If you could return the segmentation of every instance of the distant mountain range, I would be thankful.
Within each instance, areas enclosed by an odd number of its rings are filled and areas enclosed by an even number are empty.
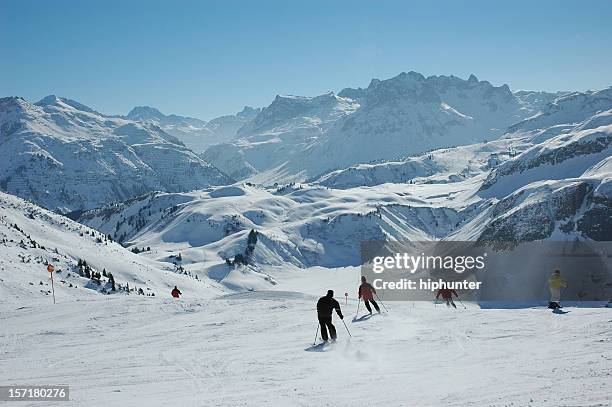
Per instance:
[[[289,263],[299,267],[360,265],[359,242],[371,240],[458,240],[502,242],[507,245],[536,240],[578,240],[611,241],[612,235],[612,100],[607,101],[610,89],[563,95],[495,140],[462,146],[438,149],[397,160],[363,163],[326,173],[307,182],[265,186],[246,183],[187,193],[153,193],[122,204],[86,212],[78,220],[131,245],[166,247],[168,251],[184,248],[184,253],[199,270],[208,264],[212,279],[223,260],[241,251],[250,230],[256,229],[260,238],[254,260],[258,265],[276,266]],[[353,103],[338,96],[327,95],[348,108]],[[300,102],[313,103],[310,98]]]
[[[375,160],[393,159],[438,148],[467,144],[496,139],[504,133],[509,126],[533,115],[560,94],[522,91],[515,94],[505,85],[496,87],[485,81],[479,81],[473,74],[466,80],[451,76],[424,76],[415,72],[408,72],[386,80],[373,80],[367,88],[345,89],[337,94],[330,93],[314,97],[277,96],[270,106],[263,109],[257,116],[238,131],[237,137],[223,144],[212,146],[203,154],[204,158],[234,178],[266,183],[300,181],[332,169]]]
[[[548,93],[510,90],[507,86],[494,86],[471,75],[467,80],[443,76],[425,77],[412,71],[384,81],[375,80],[365,89],[347,89],[314,97],[277,96],[269,106],[206,122],[191,118],[163,114],[153,108],[137,107],[124,117],[105,115],[71,99],[49,96],[34,104],[17,97],[0,98],[0,206],[5,207],[0,226],[5,236],[3,254],[12,259],[23,258],[33,246],[37,255],[46,249],[22,240],[30,237],[50,247],[54,239],[48,233],[59,233],[58,258],[62,267],[72,267],[85,253],[97,268],[111,267],[124,282],[135,278],[159,290],[172,281],[163,274],[171,270],[189,277],[194,272],[208,284],[232,289],[255,289],[275,284],[266,273],[266,267],[339,267],[360,265],[359,242],[370,240],[461,240],[502,242],[506,245],[542,240],[612,241],[612,87],[598,91]],[[183,144],[190,137],[211,140],[202,131],[214,130],[227,139],[198,154]],[[257,242],[248,267],[231,268],[226,262],[244,251],[252,230],[257,231]],[[127,253],[111,241],[115,240],[137,252],[150,247],[134,265],[140,270],[135,274],[122,263]],[[36,204],[68,215],[97,232],[40,209]],[[74,282],[85,283],[82,276],[75,277]],[[11,224],[18,217],[20,230]],[[143,278],[149,272],[153,281]]]
[[[125,118],[130,120],[148,122],[155,124],[166,132],[176,137],[180,140],[189,148],[197,153],[202,153],[208,146],[228,141],[235,137],[239,129],[255,117],[261,109],[252,108],[247,106],[240,112],[234,115],[227,115],[216,118],[208,122],[194,118],[175,115],[165,115],[155,108],[147,106],[137,106],[131,110]]]
[[[350,188],[362,185],[377,185],[383,182],[404,182],[424,176],[431,182],[452,182],[467,178],[489,165],[489,154],[498,154],[504,148],[519,152],[549,138],[575,129],[576,122],[606,120],[597,114],[610,106],[610,89],[583,93],[512,91],[505,85],[497,87],[472,75],[466,80],[451,76],[429,76],[408,72],[386,80],[373,79],[367,88],[347,88],[336,94],[330,92],[316,97],[278,96],[264,109],[244,108],[241,112],[208,121],[172,114],[167,116],[151,106],[134,107],[126,116],[106,115],[71,99],[51,95],[34,104],[17,97],[0,98],[0,147],[12,153],[0,163],[0,189],[59,212],[89,209],[128,199],[153,191],[181,192],[245,180],[268,185],[307,180],[336,188]],[[433,162],[425,152],[471,144],[463,150],[463,156],[438,152]]]
[[[61,212],[87,209],[128,199],[150,191],[183,191],[232,182],[230,178],[202,159],[179,140],[152,123],[136,121],[101,114],[86,106],[72,100],[49,95],[34,105],[19,97],[0,98],[0,148],[3,158],[0,162],[0,190],[27,199],[41,206]]]

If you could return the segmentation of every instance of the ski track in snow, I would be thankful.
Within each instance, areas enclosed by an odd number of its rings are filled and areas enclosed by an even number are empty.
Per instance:
[[[224,296],[209,300],[193,299],[170,300],[159,297],[106,297],[76,301],[67,299],[53,307],[45,297],[32,302],[28,307],[5,304],[1,315],[0,382],[4,384],[70,384],[72,401],[60,405],[99,406],[105,405],[258,406],[352,406],[358,404],[397,406],[510,406],[611,405],[609,392],[612,334],[609,329],[612,318],[609,309],[567,308],[568,314],[555,315],[546,309],[480,309],[472,304],[454,310],[424,302],[386,302],[389,312],[353,321],[357,301],[341,302],[347,325],[353,336],[350,340],[340,319],[334,319],[339,336],[338,343],[314,352],[310,349],[317,324],[312,295],[323,290],[308,271],[284,287],[303,286],[306,293],[256,292]],[[332,272],[322,280],[345,288],[353,278],[353,272]]]

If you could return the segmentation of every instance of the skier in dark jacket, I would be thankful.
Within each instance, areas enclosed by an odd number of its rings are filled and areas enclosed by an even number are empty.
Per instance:
[[[446,301],[447,308],[448,307],[452,306],[451,305],[455,308],[457,308],[452,298],[452,294],[454,294],[454,296],[458,298],[458,294],[455,290],[449,289],[443,288],[445,289],[439,289],[436,298],[437,301],[440,296]]]
[[[173,290],[171,292],[172,297],[177,298],[179,298],[180,295],[182,295],[181,291],[175,286]]]
[[[327,295],[319,299],[317,303],[317,309],[318,319],[321,329],[321,336],[324,341],[328,341],[328,328],[329,330],[329,334],[332,340],[336,340],[337,336],[335,327],[332,323],[332,315],[334,308],[341,320],[343,317],[339,303],[333,297],[334,293],[333,290],[328,290]]]
[[[358,297],[359,299],[363,298],[365,306],[369,313],[372,314],[372,310],[370,306],[370,302],[372,304],[378,313],[380,313],[380,309],[378,305],[373,298],[376,291],[372,285],[366,281],[366,277],[362,275],[361,280],[361,285],[359,286]]]

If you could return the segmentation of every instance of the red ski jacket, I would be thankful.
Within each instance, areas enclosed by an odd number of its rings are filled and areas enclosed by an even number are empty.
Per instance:
[[[373,300],[373,294],[377,292],[376,291],[370,283],[365,282],[361,284],[359,288],[358,295],[359,298],[363,298],[365,300]]]
[[[458,297],[458,295],[456,291],[455,290],[447,289],[439,289],[437,294],[436,297],[437,300],[440,296],[441,295],[443,299],[451,299],[453,294],[456,296],[454,297]]]
[[[171,292],[172,297],[177,298],[182,294],[179,289],[174,288]]]

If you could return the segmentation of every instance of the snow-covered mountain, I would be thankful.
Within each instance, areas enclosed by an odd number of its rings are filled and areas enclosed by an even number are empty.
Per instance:
[[[452,182],[500,167],[489,177],[501,177],[515,171],[521,184],[513,186],[515,189],[529,182],[530,178],[516,168],[534,167],[538,164],[524,162],[528,156],[536,155],[543,160],[542,154],[548,154],[548,160],[555,160],[558,165],[562,159],[570,158],[574,155],[589,155],[592,149],[602,148],[599,155],[592,156],[577,169],[573,168],[571,172],[564,171],[562,166],[555,167],[554,173],[536,172],[541,177],[550,177],[557,179],[576,177],[590,165],[610,153],[602,146],[585,147],[596,139],[601,139],[602,133],[607,131],[604,127],[612,124],[612,100],[608,98],[609,90],[564,95],[556,98],[539,113],[510,127],[508,132],[498,140],[447,149],[440,149],[400,159],[356,165],[327,172],[308,181],[335,188],[348,188],[364,185],[377,185],[385,183],[412,182]],[[525,156],[509,161],[520,153],[531,148],[530,152]],[[567,144],[562,150],[558,149],[560,143]],[[512,187],[505,187],[504,192],[512,191]],[[483,189],[493,181],[487,180]],[[550,154],[562,154],[563,156],[550,156]],[[556,137],[556,141],[546,142]]]
[[[205,297],[214,295],[220,291],[187,274],[181,274],[173,263],[154,261],[151,251],[138,255],[124,248],[104,234],[16,197],[0,192],[0,295],[4,301],[28,303],[39,296],[52,296],[52,288],[46,266],[52,263],[55,267],[54,278],[55,294],[60,302],[76,298],[90,298],[103,294],[123,295],[136,294],[142,289],[142,296],[160,295],[167,296],[174,285],[187,287]],[[87,265],[79,268],[79,260]],[[99,271],[100,278],[95,277]],[[112,284],[115,280],[115,291]]]
[[[514,125],[509,128],[509,136],[513,137],[517,134],[535,134],[539,136],[539,140],[569,131],[577,125],[575,124],[581,123],[602,112],[610,110],[612,106],[612,86],[603,90],[582,92],[575,92],[558,97],[548,104],[543,107],[540,112]],[[604,118],[593,118],[593,120],[607,120]],[[592,127],[595,124],[588,124]]]
[[[487,194],[493,196],[505,195],[510,191],[516,190],[530,183],[545,180],[560,180],[574,178],[579,176],[593,166],[612,155],[612,109],[596,114],[581,122],[574,123],[572,128],[559,135],[546,139],[540,143],[534,145],[521,154],[501,164],[490,173],[480,189]],[[543,129],[541,134],[552,134],[548,129]],[[560,125],[552,125],[556,130]],[[608,107],[612,106],[612,101]]]
[[[243,110],[234,115],[228,115],[215,118],[208,122],[195,118],[180,116],[174,114],[166,115],[155,108],[147,106],[137,106],[131,110],[125,118],[136,121],[151,122],[166,132],[176,137],[180,140],[189,148],[197,153],[201,153],[209,146],[227,141],[235,137],[239,129],[253,119],[260,110],[246,106]]]
[[[0,98],[0,149],[2,156],[0,163],[0,190],[25,198],[42,206],[62,212],[91,208],[126,199],[154,190],[183,191],[229,183],[231,179],[187,148],[175,137],[170,135],[151,123],[139,122],[103,115],[75,101],[50,95],[34,105],[19,97]]]
[[[571,93],[566,91],[550,92],[540,91],[521,90],[512,92],[518,99],[524,109],[534,115],[540,113],[548,104],[553,102],[556,99]]]
[[[226,115],[218,117],[209,121],[207,126],[210,131],[217,135],[218,140],[215,142],[218,143],[231,139],[237,136],[239,130],[244,126],[248,125],[257,115],[261,110],[261,108],[254,108],[246,106],[239,112],[234,115]],[[205,151],[203,149],[199,151]]]
[[[334,189],[314,184],[298,184],[275,188],[264,188],[251,185],[238,185],[180,194],[156,193],[124,204],[83,213],[80,221],[124,241],[127,245],[160,247],[160,258],[179,249],[183,254],[184,262],[197,270],[207,270],[215,276],[225,265],[225,259],[231,259],[246,248],[248,232],[257,230],[259,238],[254,255],[254,263],[263,266],[279,266],[286,264],[307,268],[315,266],[334,267],[358,265],[360,261],[359,242],[370,240],[487,240],[526,241],[539,239],[571,240],[576,239],[611,240],[612,183],[608,156],[572,179],[536,181],[503,195],[491,196],[481,189],[487,173],[449,183],[428,183],[426,178],[414,184],[381,184],[376,186]],[[527,229],[538,230],[536,234],[529,233]]]
[[[304,180],[331,169],[382,159],[393,159],[438,148],[474,143],[497,138],[502,135],[507,127],[539,111],[535,102],[531,103],[528,98],[521,100],[505,85],[496,87],[485,81],[479,81],[473,74],[467,81],[451,76],[426,76],[410,71],[387,80],[373,80],[366,89],[345,89],[337,95],[330,93],[313,98],[297,97],[277,97],[270,106],[263,109],[254,120],[239,131],[237,139],[208,149],[202,157],[236,178],[268,183]]]
[[[230,142],[210,147],[202,156],[206,160],[213,163],[229,175],[237,179],[244,179],[261,172],[270,171],[275,174],[271,178],[290,178],[308,171],[302,156],[318,142],[338,120],[355,112],[360,106],[354,100],[337,96],[332,92],[315,97],[285,96],[278,95],[270,105],[262,110],[253,120],[238,131],[238,138]]]
[[[78,220],[111,235],[129,245],[156,247],[167,253],[181,251],[184,264],[214,274],[225,267],[225,258],[231,259],[245,250],[249,232],[254,229],[258,232],[258,242],[254,251],[254,263],[260,265],[277,265],[290,264],[300,267],[324,266],[333,267],[360,264],[359,242],[364,240],[393,238],[415,240],[441,238],[454,228],[463,216],[459,212],[472,210],[467,202],[458,200],[449,205],[437,206],[448,200],[449,188],[438,187],[439,197],[426,200],[433,189],[425,188],[422,194],[410,194],[411,186],[400,186],[394,191],[387,187],[353,189],[341,191],[313,185],[290,185],[279,189],[242,185],[236,185],[178,194],[157,193],[120,205],[86,212]],[[459,192],[459,186],[454,184],[453,193]]]
[[[130,120],[139,121],[146,121],[154,123],[165,130],[166,128],[171,129],[176,126],[180,129],[182,126],[198,128],[202,128],[206,125],[205,121],[196,118],[180,116],[174,114],[166,115],[161,112],[156,108],[147,106],[136,106],[127,114],[126,118]]]
[[[450,148],[439,149],[402,159],[363,164],[359,164],[338,170],[334,170],[313,178],[307,181],[333,188],[344,189],[362,186],[373,186],[388,183],[392,184],[403,183],[448,183],[466,179],[489,171],[520,152],[533,145],[527,138],[503,138],[494,141]]]
[[[226,260],[245,252],[251,231],[257,231],[259,238],[252,259],[261,266],[334,267],[359,265],[360,257],[357,242],[365,240],[494,240],[521,241],[537,239],[610,239],[610,216],[609,159],[612,154],[612,102],[605,91],[562,95],[525,120],[521,120],[499,139],[429,150],[396,160],[357,164],[310,178],[308,182],[261,186],[252,182],[221,186],[195,185],[158,192],[144,188],[124,198],[129,199],[76,215],[78,220],[129,246],[156,248],[155,259],[163,262],[180,250],[187,270],[199,270],[214,281],[224,281],[227,275]],[[430,108],[428,120],[441,113],[433,105],[456,117],[459,112],[442,106],[462,106],[463,128],[478,133],[498,122],[514,120],[532,112],[536,105],[516,98],[505,86],[497,88],[472,76],[466,81],[452,77],[424,77],[411,72],[386,81],[375,81],[367,88],[341,91],[342,96],[329,93],[314,98],[281,96],[238,131],[238,139],[209,149],[203,156],[230,170],[235,178],[276,176],[304,177],[326,160],[323,148],[350,134],[357,146],[367,145],[364,134],[348,125],[359,118],[415,125],[407,117]],[[5,100],[21,106],[19,115],[25,117],[15,129],[3,115],[3,135],[22,135],[28,147],[58,133],[63,143],[91,143],[92,148],[118,137],[129,140],[124,148],[139,152],[142,145],[170,145],[191,157],[196,156],[150,122],[136,122],[103,116],[72,101],[55,98],[35,106],[19,99]],[[173,174],[174,182],[193,181],[193,177]],[[308,161],[314,151],[321,161]],[[279,157],[285,155],[285,163],[276,167]],[[402,111],[406,114],[388,115],[389,111]],[[96,196],[97,203],[104,203],[104,196]],[[56,176],[69,180],[64,172]],[[182,162],[179,156],[170,162]],[[453,137],[462,138],[459,130]]]
[[[264,188],[249,183],[178,194],[155,193],[122,204],[87,212],[79,220],[131,245],[165,247],[166,253],[181,249],[192,268],[215,271],[224,266],[224,260],[244,250],[249,232],[256,229],[260,237],[253,257],[256,264],[271,266],[290,263],[298,267],[334,267],[358,265],[360,260],[358,242],[368,240],[499,240],[514,242],[548,239],[561,240],[612,240],[612,195],[610,167],[612,152],[612,112],[604,111],[591,116],[563,134],[539,142],[531,135],[501,138],[490,142],[436,150],[399,161],[363,164],[328,173],[307,183]]]

